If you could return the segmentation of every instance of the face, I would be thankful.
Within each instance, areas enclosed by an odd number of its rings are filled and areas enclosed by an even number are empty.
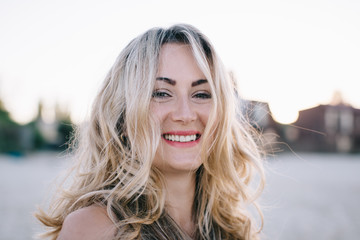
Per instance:
[[[209,84],[194,58],[190,47],[182,44],[169,43],[163,45],[160,52],[159,61],[159,69],[158,71],[151,103],[151,113],[155,119],[159,121],[161,128],[161,139],[153,164],[164,173],[174,173],[187,172],[195,170],[201,165],[200,153],[203,133],[212,107],[212,98]]]

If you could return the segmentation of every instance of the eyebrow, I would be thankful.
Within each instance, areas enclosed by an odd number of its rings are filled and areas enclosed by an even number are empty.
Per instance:
[[[166,77],[157,77],[156,80],[164,81],[169,84],[175,86],[176,85],[176,81]]]
[[[205,79],[200,79],[198,80],[193,82],[191,86],[193,87],[209,82]]]
[[[174,86],[176,85],[176,81],[172,79],[165,77],[157,77],[156,80],[163,81],[169,84]],[[191,86],[193,87],[209,82],[205,79],[199,79],[199,80],[192,82]]]

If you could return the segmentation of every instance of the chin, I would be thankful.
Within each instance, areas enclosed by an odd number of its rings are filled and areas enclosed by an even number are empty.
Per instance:
[[[196,171],[201,165],[202,163],[201,161],[198,156],[198,158],[186,160],[182,159],[174,159],[171,161],[162,161],[154,160],[153,165],[159,169],[164,174],[168,172],[171,173],[182,173],[186,172],[187,173]]]

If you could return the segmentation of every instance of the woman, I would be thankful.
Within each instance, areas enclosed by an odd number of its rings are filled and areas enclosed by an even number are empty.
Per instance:
[[[239,112],[236,85],[228,75],[207,38],[194,27],[187,25],[176,25],[168,29],[153,28],[135,39],[123,50],[108,74],[103,85],[94,102],[89,125],[78,135],[73,182],[52,205],[48,214],[41,211],[37,216],[42,223],[51,228],[47,235],[59,239],[258,239],[258,233],[254,221],[247,210],[257,197],[263,186],[264,177],[260,153],[251,133],[251,129]],[[255,171],[260,174],[261,180],[256,192],[249,187]]]

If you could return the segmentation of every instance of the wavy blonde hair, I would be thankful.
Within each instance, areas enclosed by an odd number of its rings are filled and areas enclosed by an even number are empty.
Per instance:
[[[165,211],[164,179],[162,173],[151,165],[160,140],[160,129],[157,123],[153,120],[149,111],[159,60],[159,52],[162,45],[168,43],[176,43],[189,45],[198,64],[211,86],[213,107],[203,135],[204,143],[201,153],[203,164],[196,172],[196,189],[193,213],[197,226],[196,239],[258,239],[256,225],[247,208],[254,203],[264,185],[264,174],[262,164],[262,156],[249,124],[245,121],[240,110],[235,81],[230,78],[207,38],[195,28],[189,25],[179,24],[166,29],[154,28],[136,38],[122,51],[106,77],[104,83],[93,104],[89,123],[79,130],[75,141],[76,149],[74,157],[76,164],[73,169],[74,177],[71,185],[60,192],[56,200],[51,204],[48,213],[41,211],[37,214],[37,218],[51,229],[45,235],[55,239],[61,230],[64,219],[70,213],[78,209],[94,204],[106,206],[108,214],[118,229],[115,239],[185,239],[189,238]],[[260,175],[260,182],[254,190],[250,185],[255,175]]]

